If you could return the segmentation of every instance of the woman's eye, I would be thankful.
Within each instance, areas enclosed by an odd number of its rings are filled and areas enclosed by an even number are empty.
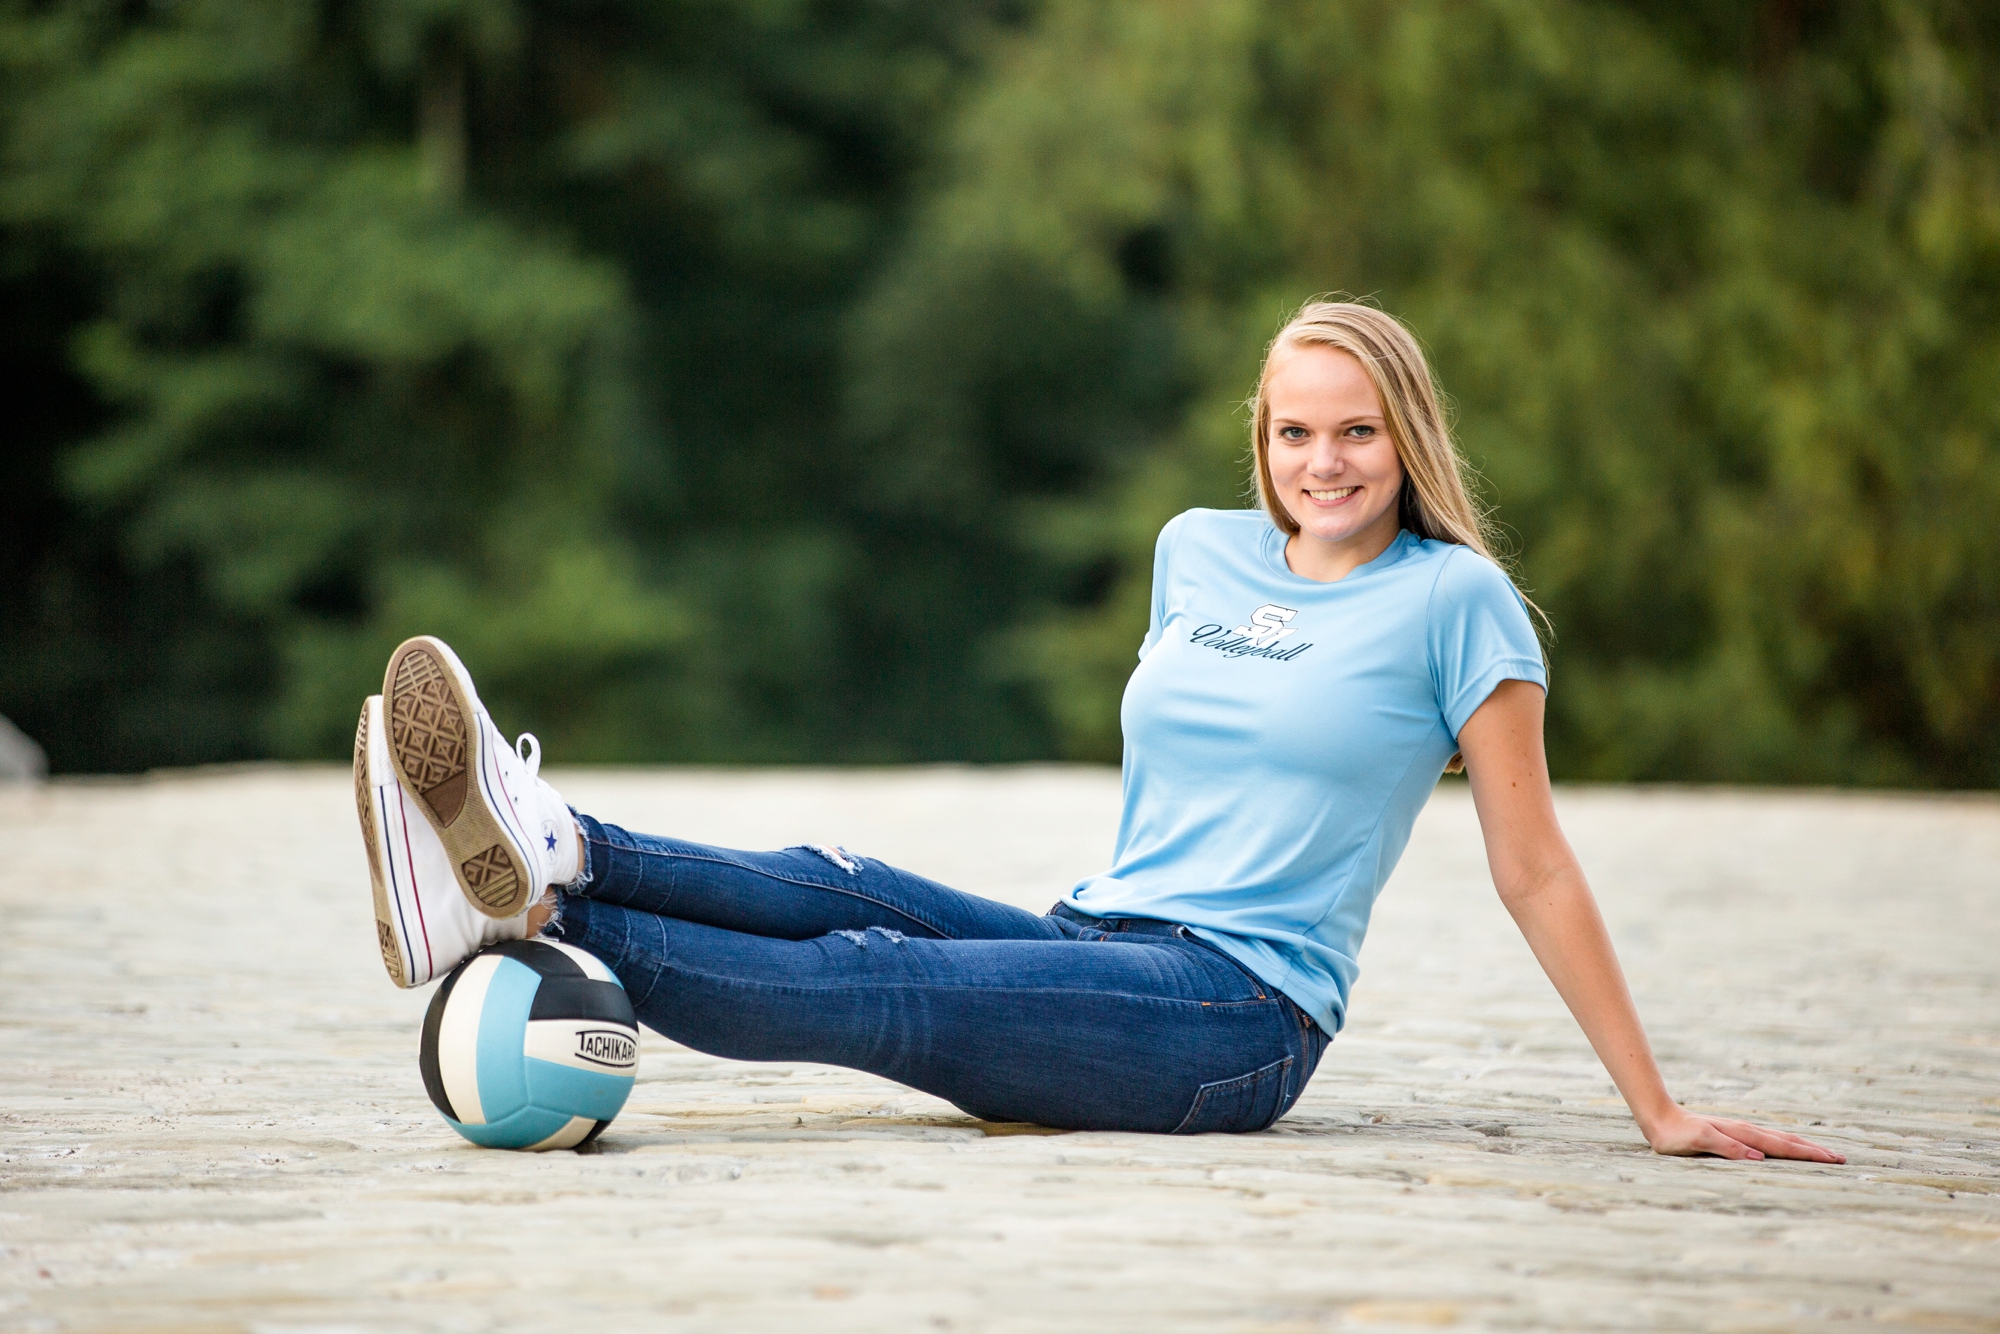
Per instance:
[[[1279,435],[1282,439],[1295,442],[1305,437],[1306,433],[1303,428],[1296,426],[1288,426],[1280,429]]]
[[[1358,439],[1369,439],[1376,433],[1376,428],[1368,425],[1357,425],[1350,428],[1349,434]]]

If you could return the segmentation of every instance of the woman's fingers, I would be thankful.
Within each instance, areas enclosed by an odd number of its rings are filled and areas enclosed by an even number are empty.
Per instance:
[[[1653,1142],[1657,1153],[1676,1156],[1691,1156],[1707,1154],[1734,1159],[1758,1158],[1763,1156],[1761,1152],[1726,1133],[1708,1118],[1684,1114]]]
[[[1699,1151],[1731,1159],[1760,1159],[1766,1156],[1761,1150],[1729,1133],[1711,1120],[1697,1142]]]
[[[1712,1121],[1711,1125],[1734,1140],[1757,1149],[1766,1156],[1840,1164],[1845,1162],[1844,1156],[1800,1136],[1786,1132],[1770,1130],[1747,1122],[1728,1120]]]
[[[1785,1132],[1769,1130],[1745,1121],[1684,1114],[1654,1145],[1659,1153],[1674,1155],[1707,1154],[1735,1160],[1754,1160],[1770,1157],[1837,1164],[1845,1162],[1845,1157],[1802,1137]]]

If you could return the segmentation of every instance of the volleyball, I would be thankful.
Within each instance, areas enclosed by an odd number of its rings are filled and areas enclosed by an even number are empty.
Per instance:
[[[427,1093],[453,1129],[469,1141],[487,1147],[537,1151],[577,1147],[596,1138],[620,1111],[633,1087],[637,1066],[638,1032],[634,1012],[621,983],[602,961],[578,947],[530,939],[503,943],[480,951],[454,968],[440,985],[427,1010],[420,1045],[420,1066]]]

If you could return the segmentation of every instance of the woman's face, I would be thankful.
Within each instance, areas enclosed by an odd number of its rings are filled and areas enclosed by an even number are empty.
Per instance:
[[[1374,384],[1354,355],[1336,349],[1308,346],[1280,350],[1264,391],[1270,412],[1267,467],[1279,501],[1301,530],[1291,545],[1308,569],[1293,560],[1296,571],[1314,578],[1325,561],[1346,566],[1332,575],[1334,579],[1385,550],[1400,528],[1398,498],[1405,478]]]

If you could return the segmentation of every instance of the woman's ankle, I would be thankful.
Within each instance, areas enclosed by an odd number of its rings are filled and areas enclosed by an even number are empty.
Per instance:
[[[558,916],[559,909],[558,894],[554,887],[550,887],[527,909],[526,926],[527,937],[532,939],[540,935]]]

